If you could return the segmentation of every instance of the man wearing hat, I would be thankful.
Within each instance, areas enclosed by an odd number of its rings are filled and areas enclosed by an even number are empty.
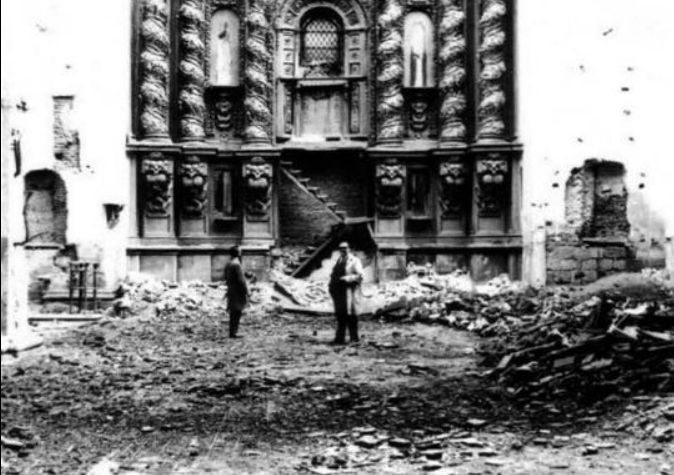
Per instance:
[[[237,334],[242,313],[248,302],[249,295],[249,291],[242,267],[241,262],[241,250],[237,245],[230,249],[231,258],[225,269],[224,275],[227,288],[226,297],[227,295],[227,304],[229,315],[229,334],[230,338],[238,338]]]
[[[357,311],[360,295],[360,288],[363,278],[363,270],[361,260],[350,253],[348,242],[343,242],[338,245],[340,255],[332,271],[329,286],[329,291],[334,303],[337,325],[336,335],[333,344],[344,344],[346,329],[348,325],[351,342],[359,342]]]

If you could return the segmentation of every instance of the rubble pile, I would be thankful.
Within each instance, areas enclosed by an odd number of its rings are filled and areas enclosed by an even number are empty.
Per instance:
[[[409,437],[395,436],[386,431],[369,426],[355,428],[333,435],[336,443],[324,448],[323,452],[307,455],[307,460],[298,467],[313,473],[334,473],[339,470],[358,470],[384,462],[390,465],[398,461],[404,460],[427,472],[432,472],[449,467],[456,467],[471,461],[481,461],[491,467],[503,466],[502,453],[494,444],[476,437],[471,432],[458,429],[446,431],[432,429],[424,430],[418,429],[410,432]],[[315,433],[315,437],[321,437],[323,433]]]
[[[599,397],[620,391],[627,393],[639,390],[674,391],[674,291],[657,275],[639,275],[635,286],[633,277],[614,282],[593,294],[566,288],[535,290],[523,288],[503,277],[470,289],[431,274],[427,274],[410,286],[410,278],[397,283],[394,292],[404,296],[379,308],[375,314],[385,320],[410,320],[471,331],[488,339],[479,347],[486,366],[494,368],[489,372],[515,396],[525,395],[536,397],[583,393]]]
[[[509,333],[504,340],[498,340],[482,349],[490,358],[501,357],[493,372],[513,395],[524,394],[535,397],[585,394],[600,397],[621,392],[625,394],[641,390],[674,391],[674,298],[658,301],[638,302],[619,294],[605,294],[593,298],[565,312],[556,312]]]

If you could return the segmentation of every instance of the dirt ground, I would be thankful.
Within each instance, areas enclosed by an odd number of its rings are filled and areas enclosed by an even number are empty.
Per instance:
[[[630,418],[651,408],[672,404],[673,397],[630,395],[587,404],[530,402],[526,404],[512,402],[484,376],[477,350],[478,338],[469,333],[417,323],[383,323],[370,318],[361,320],[363,342],[339,348],[328,344],[334,335],[332,318],[305,316],[266,311],[245,315],[240,340],[227,339],[225,312],[219,303],[197,303],[180,312],[157,312],[151,304],[140,315],[124,319],[106,318],[100,322],[65,330],[45,329],[46,345],[16,360],[3,356],[2,377],[2,435],[22,435],[23,446],[2,448],[2,473],[41,474],[203,474],[383,473],[488,474],[674,474],[674,448],[644,436],[628,424]]]

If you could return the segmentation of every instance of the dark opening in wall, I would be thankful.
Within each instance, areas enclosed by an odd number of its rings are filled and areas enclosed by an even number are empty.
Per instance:
[[[26,244],[37,244],[64,245],[66,241],[67,219],[67,195],[65,185],[61,177],[52,170],[36,170],[28,173],[24,179],[25,194],[24,215],[26,230]]]
[[[71,167],[79,168],[80,164],[80,143],[78,131],[73,128],[72,121],[72,116],[74,105],[74,96],[55,96],[53,99],[53,123],[54,145],[54,156],[59,162]]]

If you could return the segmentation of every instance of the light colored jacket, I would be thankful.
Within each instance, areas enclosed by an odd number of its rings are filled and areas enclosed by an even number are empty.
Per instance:
[[[342,279],[342,280],[347,283],[347,313],[350,315],[358,315],[358,311],[362,297],[361,286],[364,276],[363,268],[361,260],[357,257],[349,253],[346,263],[345,274]]]

